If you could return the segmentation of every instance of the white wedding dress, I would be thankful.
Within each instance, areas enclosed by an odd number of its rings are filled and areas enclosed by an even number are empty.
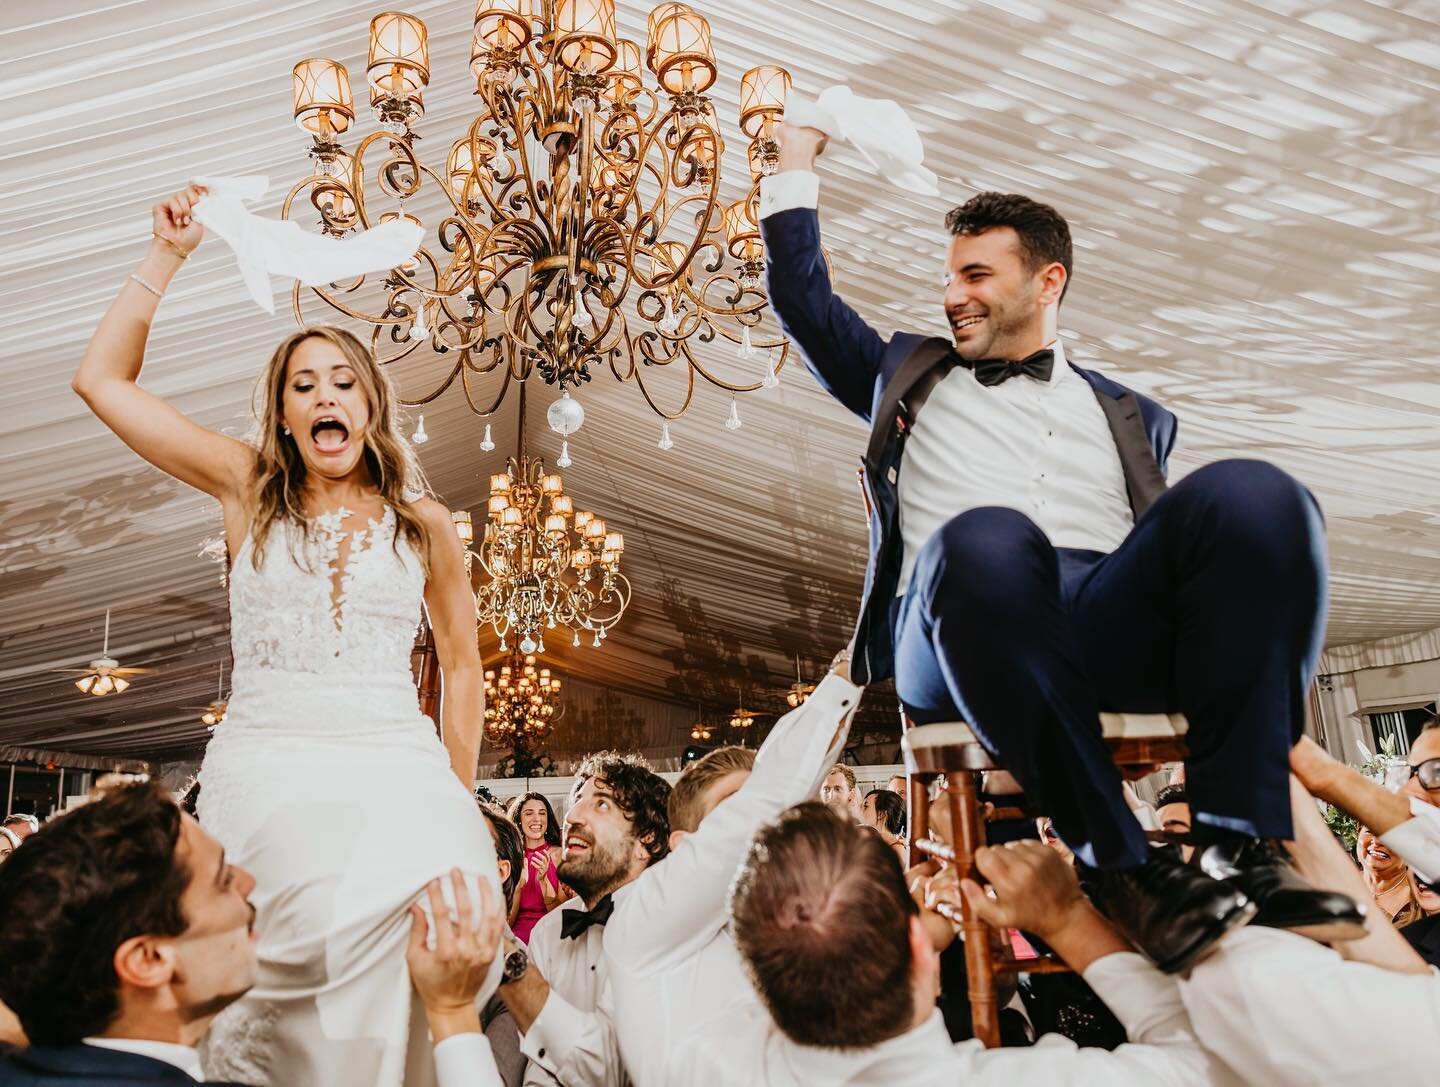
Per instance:
[[[487,878],[499,896],[493,841],[475,802],[454,774],[430,718],[420,713],[409,661],[425,588],[422,566],[387,508],[382,518],[351,532],[344,511],[314,519],[309,537],[297,526],[277,522],[256,571],[247,540],[229,573],[234,674],[226,718],[215,730],[201,769],[200,820],[237,863],[255,876],[259,965],[256,987],[218,1017],[203,1051],[209,1077],[276,1087],[428,1087],[434,1083],[432,1048],[403,957],[411,923],[406,911],[429,880],[459,866],[475,896],[476,877]]]

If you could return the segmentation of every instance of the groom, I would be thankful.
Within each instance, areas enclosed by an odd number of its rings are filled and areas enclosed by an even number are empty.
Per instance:
[[[826,138],[816,129],[782,125],[780,173],[762,181],[760,211],[771,305],[821,386],[873,427],[863,462],[871,519],[870,558],[852,668],[858,684],[894,676],[906,712],[916,723],[965,720],[1047,815],[1083,864],[1095,870],[1096,896],[1131,938],[1166,970],[1182,970],[1258,907],[1257,922],[1328,937],[1359,932],[1360,912],[1351,900],[1305,886],[1270,840],[1291,837],[1287,753],[1303,729],[1304,701],[1323,635],[1326,587],[1323,526],[1317,503],[1295,480],[1268,463],[1236,460],[1207,465],[1168,490],[1164,468],[1176,436],[1176,417],[1158,404],[1067,360],[1055,329],[1073,263],[1069,227],[1054,209],[1022,196],[985,192],[950,212],[944,305],[951,341],[898,332],[887,342],[833,292],[819,239],[815,163]],[[1100,711],[1183,713],[1189,720],[1187,779],[1202,870],[1151,848],[1127,806],[1097,723]]]

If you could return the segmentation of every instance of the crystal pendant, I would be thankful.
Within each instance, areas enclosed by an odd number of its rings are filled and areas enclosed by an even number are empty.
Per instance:
[[[671,437],[668,421],[662,423],[662,428],[658,446],[662,450],[668,450],[673,448],[673,441]]]
[[[601,632],[598,629],[594,635],[593,644],[594,647],[600,647],[602,640]]]
[[[679,330],[680,320],[674,308],[672,299],[667,295],[664,301],[664,314],[656,326],[659,331],[667,335],[673,335]]]
[[[492,438],[490,424],[486,424],[481,442],[479,447],[483,452],[487,452],[491,451],[495,448],[495,444]]]
[[[506,640],[504,636],[502,636],[499,643],[498,647],[499,651],[503,652],[507,650],[507,644]]]
[[[540,653],[546,652],[542,634],[536,644],[535,652]]]
[[[418,310],[414,321],[409,332],[409,339],[413,341],[420,341],[424,339],[429,335],[429,331],[425,324],[424,306],[422,304]]]
[[[573,463],[570,457],[568,447],[568,440],[562,440],[562,445],[561,452],[555,463],[558,468],[568,468]]]
[[[583,333],[587,333],[593,330],[596,324],[593,317],[586,307],[583,293],[576,294],[576,300],[572,323],[575,328]]]
[[[430,439],[424,427],[424,416],[423,413],[419,415],[418,424],[414,432],[411,437],[411,443],[417,445],[425,443]]]
[[[762,352],[753,346],[749,325],[743,327],[740,345],[737,354],[741,360],[748,361],[762,357]]]
[[[768,352],[765,354],[764,373],[761,384],[765,388],[772,388],[780,385],[780,379],[773,366],[773,355]]]
[[[579,647],[581,643],[580,635],[578,630],[575,630],[572,645],[575,647]]]
[[[537,647],[536,642],[528,634],[519,641],[519,648],[522,653],[530,654],[535,652]]]
[[[742,424],[738,412],[738,405],[733,395],[729,414],[724,424],[726,429],[731,431],[738,430]]]

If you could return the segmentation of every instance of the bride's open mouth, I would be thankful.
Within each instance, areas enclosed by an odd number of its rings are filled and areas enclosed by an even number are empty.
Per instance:
[[[317,452],[326,455],[334,455],[344,452],[349,443],[349,430],[336,416],[325,415],[316,419],[311,425],[311,440]]]

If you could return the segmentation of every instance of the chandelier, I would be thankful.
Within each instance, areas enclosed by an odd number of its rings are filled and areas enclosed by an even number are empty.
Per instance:
[[[582,630],[590,633],[597,648],[628,606],[632,588],[619,568],[625,540],[591,512],[574,508],[573,498],[565,493],[560,474],[545,474],[542,459],[524,456],[524,397],[522,388],[517,457],[509,459],[506,473],[491,475],[488,514],[478,552],[472,551],[476,531],[470,513],[460,510],[451,515],[463,546],[467,575],[477,561],[490,579],[476,590],[477,620],[491,626],[500,638],[499,649],[506,652],[511,637],[522,654],[545,652],[545,632],[561,626],[572,633],[572,645],[580,646]]]
[[[536,656],[511,653],[498,668],[484,671],[485,710],[484,727],[487,738],[496,744],[522,746],[533,749],[547,735],[553,724],[564,712],[558,700],[561,683],[548,668],[536,669]]]
[[[779,164],[774,129],[782,117],[791,76],[769,64],[746,71],[739,80],[739,127],[749,139],[748,172],[731,203],[720,199],[722,135],[711,91],[718,77],[708,21],[685,3],[663,3],[650,12],[644,46],[617,35],[614,0],[478,0],[469,68],[476,82],[477,112],[440,163],[422,161],[414,147],[430,76],[427,26],[415,15],[386,11],[372,19],[365,82],[379,129],[348,150],[340,142],[356,118],[347,69],[333,59],[307,58],[294,67],[294,118],[312,137],[313,172],[290,189],[282,212],[287,218],[308,200],[327,235],[340,236],[400,217],[434,228],[412,259],[386,275],[310,288],[326,305],[368,325],[380,361],[391,364],[428,345],[434,386],[405,405],[423,407],[458,382],[473,413],[488,418],[496,412],[512,382],[523,383],[534,372],[564,393],[606,368],[620,381],[633,381],[662,423],[661,448],[670,448],[668,423],[690,407],[698,378],[733,394],[728,428],[739,426],[733,395],[776,384],[789,349],[782,335],[759,330],[766,303],[758,216],[758,180]],[[732,380],[709,368],[693,351],[698,343],[730,344],[751,369]],[[291,295],[295,317],[303,324],[299,284]],[[655,82],[647,87],[641,60]]]

